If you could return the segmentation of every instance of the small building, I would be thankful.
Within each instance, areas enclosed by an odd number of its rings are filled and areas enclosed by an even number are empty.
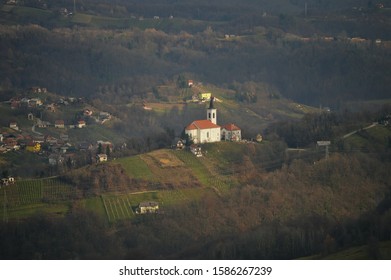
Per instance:
[[[6,178],[2,178],[0,182],[2,184],[0,185],[7,186],[15,183],[15,179],[14,177],[10,177],[10,176]]]
[[[200,146],[194,144],[190,146],[190,151],[197,157],[202,157],[202,151]]]
[[[200,92],[198,95],[199,100],[210,100],[210,99],[212,95],[211,93],[206,93]]]
[[[231,123],[231,124],[224,125],[221,130],[222,140],[231,141],[241,141],[241,129],[237,126],[236,125]]]
[[[51,124],[51,123],[47,121],[43,121],[38,118],[36,120],[36,126],[40,128],[45,128],[52,125]]]
[[[112,152],[113,150],[113,144],[109,141],[104,141],[100,140],[98,141],[97,142],[97,149],[101,151],[99,152],[103,152],[102,153],[107,151]]]
[[[16,122],[10,122],[9,128],[10,126],[10,128],[15,130],[19,130],[18,126]]]
[[[62,120],[56,120],[54,126],[56,127],[54,128],[59,128],[64,129],[65,127],[65,122]]]
[[[50,112],[56,112],[56,105],[53,103],[46,105],[46,110]]]
[[[182,150],[184,148],[184,144],[182,140],[178,140],[178,142],[176,144],[176,149],[178,150]]]
[[[77,128],[82,128],[86,127],[86,122],[83,120],[79,120],[76,125]]]
[[[187,82],[189,88],[191,88],[194,84],[193,80],[188,80],[188,84]]]
[[[107,162],[108,159],[107,154],[97,154],[96,158],[97,162]]]
[[[93,111],[89,109],[85,109],[83,112],[83,115],[86,116],[92,116],[93,112]]]
[[[158,213],[159,209],[159,205],[158,202],[151,201],[147,201],[145,202],[141,202],[136,210],[136,213],[139,214],[145,214],[154,213]]]
[[[29,100],[29,106],[32,107],[38,107],[43,105],[43,103],[41,99],[37,98],[33,98]]]
[[[50,156],[49,154],[48,160],[50,165],[53,166],[60,165],[64,163],[64,161],[65,161],[63,156],[59,154],[51,154]]]
[[[26,151],[33,152],[33,153],[37,153],[41,151],[41,144],[37,142],[31,142],[26,145]]]

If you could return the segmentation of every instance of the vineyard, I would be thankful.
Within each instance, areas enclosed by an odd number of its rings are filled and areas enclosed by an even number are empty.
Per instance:
[[[77,192],[75,188],[70,185],[64,183],[55,178],[45,178],[47,179],[25,180],[17,181],[14,185],[10,185],[4,188],[6,189],[0,194],[0,198],[3,202],[6,198],[8,207],[16,207],[22,205],[38,203],[45,202],[53,202],[64,201],[68,200],[73,199],[77,196]]]
[[[155,201],[159,203],[159,207],[164,213],[164,207],[187,201],[191,201],[201,199],[206,194],[211,192],[211,190],[206,188],[192,188],[188,189],[181,189],[171,190],[153,191],[124,194],[111,194],[101,196],[102,202],[104,206],[108,221],[110,222],[114,222],[125,219],[129,219],[135,217],[136,209],[141,202],[150,201]]]
[[[28,214],[36,210],[33,208],[38,208],[42,207],[42,204],[51,204],[49,208],[59,208],[54,211],[65,211],[63,206],[54,206],[55,203],[63,203],[73,199],[77,198],[77,192],[75,188],[58,180],[57,178],[47,178],[41,179],[22,180],[18,181],[14,184],[2,187],[0,191],[0,202],[2,206],[0,211],[3,217],[11,213],[18,213],[17,216],[21,213]]]

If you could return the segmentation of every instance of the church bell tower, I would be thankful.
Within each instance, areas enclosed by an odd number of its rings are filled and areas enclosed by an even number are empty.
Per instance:
[[[214,107],[214,97],[211,97],[209,107],[207,110],[207,120],[210,120],[212,123],[217,124],[217,111]]]

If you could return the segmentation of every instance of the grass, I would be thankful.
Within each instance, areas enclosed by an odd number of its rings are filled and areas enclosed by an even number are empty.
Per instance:
[[[208,177],[210,176],[210,172],[208,170],[202,163],[199,158],[196,157],[188,151],[183,150],[181,151],[176,151],[175,154],[180,160],[184,162],[187,167],[191,168],[191,169],[193,173],[196,177],[204,186],[208,186]]]
[[[50,18],[53,14],[51,11],[47,10],[29,7],[17,6],[7,5],[3,5],[2,9],[1,10],[5,12],[12,13],[18,16],[23,17],[27,17],[31,18],[32,17],[37,18],[41,17],[45,17]]]
[[[122,166],[126,171],[128,176],[132,178],[148,180],[154,181],[155,179],[154,175],[153,174],[148,167],[148,165],[142,160],[140,156],[136,155],[138,156],[127,157],[125,158],[121,158],[115,161],[116,163],[120,163]]]
[[[82,206],[89,210],[94,212],[99,215],[99,216],[104,217],[107,215],[105,210],[103,202],[101,197],[92,197],[90,198],[89,198],[82,200]]]
[[[45,203],[35,203],[33,204],[29,204],[14,208],[8,208],[6,211],[6,216],[9,220],[16,219],[25,219],[37,213],[45,215],[53,215],[62,216],[69,211],[69,205],[66,203],[47,204]],[[4,220],[4,209],[3,206],[0,210],[1,216]]]
[[[387,127],[380,125],[368,129],[354,134],[344,139],[345,145],[351,150],[359,150],[366,151],[369,147],[370,149],[377,148],[381,149],[388,146],[389,137],[391,137],[391,130]]]

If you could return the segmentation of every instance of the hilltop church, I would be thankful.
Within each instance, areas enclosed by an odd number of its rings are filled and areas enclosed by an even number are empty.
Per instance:
[[[207,109],[207,119],[203,120],[196,120],[191,123],[185,128],[185,132],[189,137],[195,144],[218,142],[222,140],[237,141],[241,141],[241,132],[240,128],[233,124],[229,124],[222,127],[217,124],[217,110],[214,106],[214,97],[211,97],[209,106]]]

